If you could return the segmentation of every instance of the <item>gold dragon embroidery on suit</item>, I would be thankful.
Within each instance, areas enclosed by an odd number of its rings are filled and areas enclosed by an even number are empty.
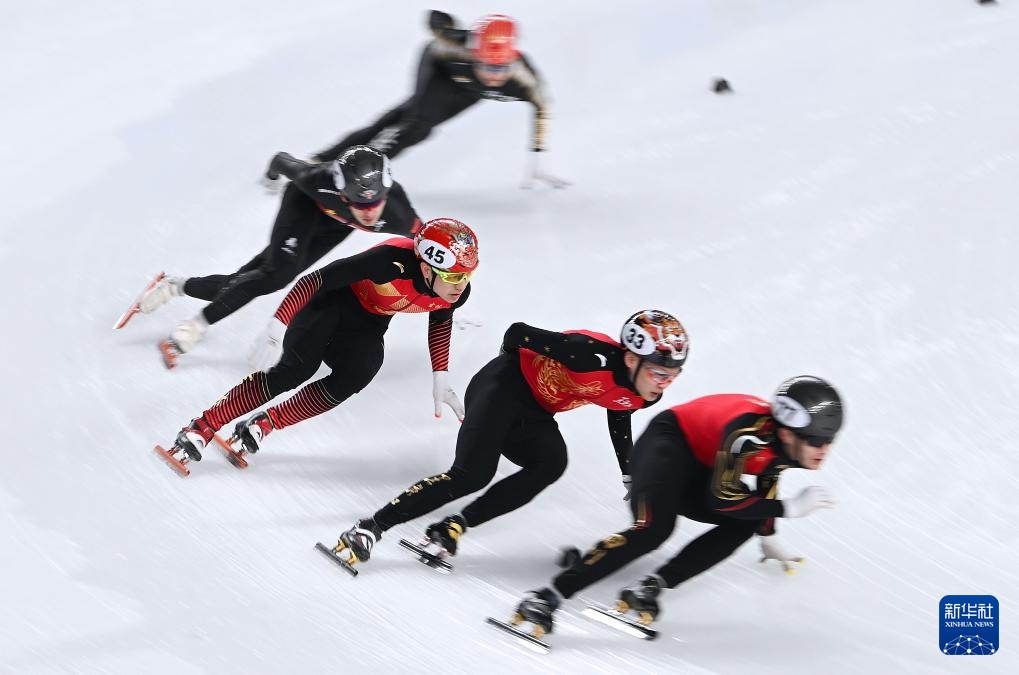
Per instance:
[[[557,361],[543,356],[535,356],[533,363],[536,368],[536,378],[538,393],[547,401],[552,404],[556,404],[568,397],[574,397],[581,400],[573,400],[565,410],[573,409],[588,403],[590,399],[601,395],[604,391],[601,383],[582,384],[575,381],[568,376],[566,367]]]

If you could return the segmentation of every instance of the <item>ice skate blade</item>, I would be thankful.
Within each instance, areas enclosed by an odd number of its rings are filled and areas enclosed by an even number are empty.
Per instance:
[[[165,272],[159,272],[148,284],[113,326],[114,330],[122,329],[130,320],[134,315],[140,312],[140,301],[146,292],[151,289],[165,277]]]
[[[233,446],[233,437],[228,441],[224,440],[219,434],[214,434],[213,439],[222,450],[232,465],[239,469],[243,469],[249,466],[244,456],[247,453],[243,450],[236,450]]]
[[[613,610],[589,604],[582,612],[584,616],[627,634],[647,640],[654,640],[658,634],[657,630],[625,615]]]
[[[177,360],[181,353],[173,343],[169,339],[158,342],[158,348],[161,354],[164,365],[169,371],[177,366]]]
[[[321,552],[343,569],[355,577],[358,575],[358,570],[355,569],[352,564],[338,556],[332,549],[319,542],[314,545],[316,549]]]
[[[453,565],[446,560],[430,552],[418,545],[405,539],[400,539],[399,544],[404,548],[418,555],[418,561],[443,574],[449,574],[453,569]]]
[[[538,653],[546,654],[550,653],[550,644],[510,624],[491,617],[486,617],[486,622],[491,625],[509,634],[518,640],[521,645],[529,649]]]
[[[176,458],[172,453],[157,444],[154,449],[157,455],[159,455],[180,477],[185,478],[191,474],[185,462]]]

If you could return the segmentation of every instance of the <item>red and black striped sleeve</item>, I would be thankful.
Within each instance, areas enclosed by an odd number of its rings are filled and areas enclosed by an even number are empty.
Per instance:
[[[448,308],[434,311],[429,314],[428,335],[428,342],[432,371],[448,371],[450,345],[452,330],[452,317],[454,310],[460,307],[465,303],[471,292],[471,286],[469,283],[455,304]]]

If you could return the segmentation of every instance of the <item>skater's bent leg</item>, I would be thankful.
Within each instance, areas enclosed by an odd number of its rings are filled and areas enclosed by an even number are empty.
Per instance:
[[[315,155],[315,159],[321,162],[328,162],[336,159],[348,148],[354,145],[366,145],[385,128],[396,125],[406,110],[406,102],[400,106],[389,111],[373,123],[364,128],[356,130],[344,137],[332,146],[323,150]]]
[[[217,431],[233,420],[263,405],[275,396],[270,389],[266,374],[261,372],[255,372],[243,380],[209,408],[203,412],[201,416],[211,428]]]
[[[359,392],[372,381],[383,363],[384,349],[381,335],[375,336],[367,335],[355,342],[340,340],[330,346],[330,353],[335,349],[344,351],[344,357],[339,360],[328,354],[325,361],[334,369],[329,375],[303,388],[296,394],[285,401],[267,410],[275,429],[282,429],[326,412],[338,406],[355,393]]]
[[[499,462],[498,439],[491,437],[481,424],[469,424],[465,415],[465,422],[458,435],[457,446],[457,458],[449,471],[429,477],[415,483],[374,514],[375,521],[384,530],[426,514],[449,502],[482,489],[494,476]],[[475,416],[477,422],[480,416]]]
[[[269,246],[258,256],[234,274],[202,312],[207,323],[211,325],[223,319],[258,297],[280,290],[292,281],[307,266],[305,259],[309,248],[313,242],[313,232],[324,219],[328,219],[312,200],[291,184],[285,192],[271,232]]]
[[[211,302],[226,286],[233,279],[239,275],[260,267],[269,259],[270,246],[263,250],[235,272],[227,275],[221,274],[187,278],[181,289],[186,296]]]
[[[297,276],[299,270],[295,264],[284,264],[278,266],[268,267],[243,273],[231,279],[210,304],[203,309],[202,314],[210,326],[238,310],[256,298],[282,289]]]
[[[320,365],[322,355],[332,330],[335,318],[327,313],[323,314],[311,311],[299,313],[292,322],[284,339],[284,350],[280,362],[267,372],[255,372],[247,377],[201,415],[210,426],[217,430],[234,420],[265,404],[280,394],[295,388],[312,377]]]
[[[186,279],[181,289],[185,295],[194,298],[207,301],[211,301],[221,292],[224,287],[231,279],[233,275],[225,275],[219,274],[200,277],[191,277]]]
[[[567,449],[555,421],[550,417],[545,421],[526,420],[524,428],[539,427],[528,433],[519,433],[514,429],[503,453],[508,459],[521,466],[521,470],[495,483],[481,496],[463,509],[462,514],[469,527],[474,527],[517,509],[529,502],[542,491],[561,477],[567,467]]]
[[[517,420],[516,405],[511,398],[512,394],[502,383],[508,366],[517,367],[506,359],[496,359],[488,364],[472,378],[465,395],[465,417],[457,437],[456,454],[452,468],[448,472],[429,477],[414,484],[377,512],[374,517],[380,527],[386,529],[426,514],[453,500],[481,489],[494,477],[500,457],[500,449],[510,428]]]
[[[752,536],[761,523],[757,521],[732,519],[709,530],[685,546],[678,554],[656,572],[665,580],[667,588],[672,588],[712,567],[731,555]]]
[[[553,586],[564,598],[568,598],[640,557],[658,548],[671,534],[676,524],[676,500],[667,489],[638,497],[630,504],[634,515],[634,524],[628,529],[609,536],[597,543],[594,548],[586,552],[580,560],[554,578]]]

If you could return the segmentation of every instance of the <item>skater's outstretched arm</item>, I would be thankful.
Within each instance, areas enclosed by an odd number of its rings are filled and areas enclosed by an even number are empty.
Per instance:
[[[524,89],[526,93],[526,100],[534,106],[534,115],[531,150],[537,152],[545,150],[545,139],[549,113],[543,83],[538,73],[525,56],[521,53],[519,61],[519,67],[515,68],[513,77]]]
[[[453,311],[465,302],[470,291],[469,283],[458,300],[450,308],[429,312],[428,343],[433,375],[433,390],[434,416],[441,419],[443,405],[447,405],[452,409],[458,420],[462,422],[465,416],[465,409],[459,397],[450,385],[448,376],[450,339],[452,331],[452,319]]]
[[[627,410],[621,411],[608,409],[607,413],[608,429],[621,474],[629,476],[629,459],[633,448],[632,427],[631,421],[633,410]]]
[[[458,300],[449,308],[429,312],[428,342],[432,368],[433,372],[448,370],[450,344],[452,329],[452,319],[454,311],[463,305],[467,300],[471,291],[471,285],[468,283]]]

